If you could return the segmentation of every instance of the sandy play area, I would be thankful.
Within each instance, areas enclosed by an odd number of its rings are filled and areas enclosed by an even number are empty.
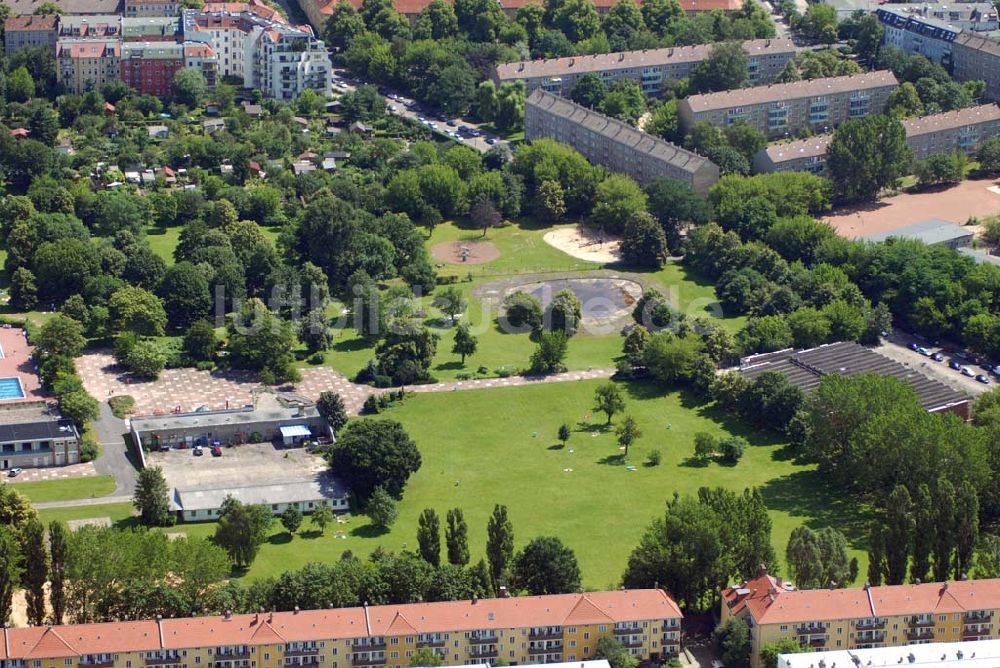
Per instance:
[[[873,204],[836,210],[824,218],[845,238],[856,238],[889,231],[934,218],[964,225],[971,216],[980,218],[1000,213],[1000,193],[995,179],[968,180],[951,187],[910,194],[906,193],[882,200]]]
[[[451,264],[481,264],[493,261],[500,257],[500,251],[493,243],[481,241],[454,241],[441,243],[431,247],[431,254],[435,261]]]
[[[570,256],[587,261],[602,263],[611,263],[619,261],[619,240],[615,237],[592,230],[578,225],[578,226],[562,228],[550,231],[543,236],[545,242]]]

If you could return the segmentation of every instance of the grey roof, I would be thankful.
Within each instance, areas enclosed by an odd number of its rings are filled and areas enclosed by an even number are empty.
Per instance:
[[[903,364],[853,342],[839,342],[799,351],[790,349],[781,351],[750,356],[742,360],[739,372],[751,380],[766,372],[778,372],[785,376],[790,383],[809,393],[816,389],[825,375],[838,374],[848,377],[865,373],[870,373],[897,378],[906,382],[913,388],[921,405],[928,411],[934,411],[969,402],[968,396]]]
[[[927,133],[951,129],[981,123],[1000,121],[1000,104],[990,103],[926,116],[918,118],[905,119],[902,122],[908,138]]]
[[[876,12],[877,17],[883,22],[900,29],[904,29],[913,32],[948,41],[954,40],[957,35],[961,32],[962,28],[932,16],[925,16],[921,14],[910,12],[900,8],[880,7]]]
[[[912,239],[921,241],[929,245],[937,244],[965,238],[971,239],[974,233],[961,226],[951,222],[938,219],[929,219],[889,231],[876,233],[861,237],[866,240],[875,242],[882,241],[892,238]]]
[[[890,86],[895,87],[899,82],[890,70],[881,70],[873,72],[835,77],[831,77],[762,86],[751,87],[720,92],[688,96],[685,101],[695,113],[725,109],[736,106],[760,104],[776,101],[785,101]]]
[[[526,107],[535,107],[583,126],[616,142],[629,146],[638,153],[643,153],[659,159],[685,171],[693,174],[706,165],[712,164],[707,158],[686,150],[657,137],[645,133],[623,122],[588,109],[569,100],[537,88],[526,100]]]
[[[187,413],[174,413],[157,416],[136,417],[131,419],[131,428],[137,433],[197,427],[207,427],[227,425],[251,425],[256,423],[282,421],[286,420],[293,421],[317,417],[319,414],[314,405],[300,408],[296,407],[281,408],[208,411],[198,411]]]
[[[1000,256],[991,254],[981,250],[968,247],[961,247],[956,250],[964,255],[970,257],[978,263],[991,264],[996,266],[1000,266]]]
[[[989,37],[981,36],[975,33],[964,31],[954,39],[954,44],[962,46],[989,54],[996,57],[1000,57],[1000,41]]]
[[[12,15],[27,14],[33,14],[36,9],[47,1],[53,2],[61,8],[65,14],[99,14],[103,15],[121,13],[123,8],[123,0],[4,0],[4,5],[10,8]]]
[[[273,504],[294,503],[347,497],[347,488],[339,479],[329,474],[322,474],[311,480],[297,480],[246,486],[208,489],[174,489],[174,509],[188,511],[218,509],[229,495],[246,504]]]
[[[65,438],[76,435],[76,430],[71,420],[55,417],[35,417],[29,421],[0,424],[0,442],[7,443]]]
[[[815,157],[825,155],[832,139],[832,135],[825,134],[793,141],[769,145],[764,150],[772,162],[776,164],[790,160]]]
[[[561,75],[575,73],[596,72],[664,65],[674,63],[699,62],[708,58],[715,44],[700,44],[685,46],[607,53],[547,59],[519,61],[497,65],[497,77],[502,81]],[[745,40],[742,45],[749,55],[777,53],[794,53],[796,49],[791,40],[784,38]]]

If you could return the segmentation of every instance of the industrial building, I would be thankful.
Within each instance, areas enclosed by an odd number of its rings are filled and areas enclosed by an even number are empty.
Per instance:
[[[602,165],[614,172],[626,174],[642,185],[659,176],[681,180],[689,184],[697,192],[704,195],[719,178],[719,168],[706,158],[676,146],[662,139],[644,133],[628,124],[593,111],[538,88],[525,101],[525,136],[528,141],[543,138],[549,138],[572,147],[593,163]]]

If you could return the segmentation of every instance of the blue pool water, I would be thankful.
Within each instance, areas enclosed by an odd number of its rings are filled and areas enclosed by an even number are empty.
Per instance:
[[[7,377],[9,378],[0,378],[0,400],[4,400],[24,398],[24,392],[19,379],[15,377],[13,378]]]

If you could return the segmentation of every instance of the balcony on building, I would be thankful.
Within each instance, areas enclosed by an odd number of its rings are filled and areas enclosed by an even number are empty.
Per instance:
[[[933,616],[927,615],[925,616],[914,616],[910,618],[909,622],[910,628],[928,628],[934,626]]]
[[[320,653],[318,646],[298,646],[286,644],[284,654],[285,657],[295,657],[314,656]]]
[[[78,664],[79,668],[113,668],[114,664],[113,655],[81,655]]]
[[[855,628],[859,631],[879,630],[884,629],[886,625],[886,620],[879,618],[873,618],[871,619],[867,619],[861,620],[856,623]]]
[[[443,636],[437,637],[430,635],[420,634],[417,639],[417,648],[432,647],[443,647],[445,644],[445,640]]]
[[[362,652],[351,655],[351,665],[355,667],[360,667],[383,666],[386,664],[386,659],[383,652],[381,656],[375,656],[374,653]]]
[[[558,639],[562,639],[562,631],[561,627],[532,627],[529,632],[529,638],[535,640]]]
[[[386,642],[384,637],[374,637],[370,638],[355,639],[352,643],[352,652],[363,652],[384,651],[386,647]]]
[[[498,647],[494,644],[487,645],[480,645],[469,648],[469,657],[478,659],[495,658],[498,656]]]
[[[909,641],[924,640],[934,640],[934,632],[932,628],[924,627],[913,627],[906,630],[906,636]]]

